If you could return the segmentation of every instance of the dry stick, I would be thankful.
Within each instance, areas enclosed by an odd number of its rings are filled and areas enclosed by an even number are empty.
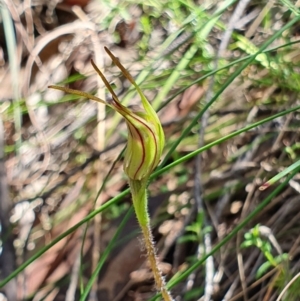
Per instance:
[[[234,292],[237,287],[240,280],[238,277],[236,277],[230,286],[222,300],[223,301],[227,301],[232,300],[233,297],[232,296]],[[245,269],[251,268],[250,267],[253,263],[254,260],[255,262],[255,258],[257,255],[255,251],[251,253],[247,259],[247,261],[245,265]],[[257,252],[259,251],[257,250],[256,250]]]
[[[31,47],[28,49],[32,49],[34,44],[34,24],[32,10],[31,8],[32,6],[31,0],[24,0],[23,6],[25,19],[26,21],[26,32],[27,34],[25,38],[26,38],[26,43],[29,45],[26,47]]]
[[[75,256],[77,256],[73,266],[72,269],[70,277],[70,283],[66,293],[66,297],[65,300],[68,301],[75,301],[75,298],[77,287],[80,270],[80,266],[81,262],[80,257],[81,255],[80,250],[77,255]]]
[[[102,217],[101,213],[95,216],[94,223],[92,261],[92,272],[96,269],[100,258],[101,242],[101,227]],[[97,122],[98,120],[97,129],[97,147],[99,152],[103,151],[105,147],[105,127],[106,121],[105,106],[97,102]],[[96,27],[95,25],[92,31],[91,29],[91,40],[93,45],[94,51],[95,62],[98,67],[102,70],[104,66],[103,49],[100,45],[100,42],[96,31]],[[103,160],[98,160],[97,183],[97,191],[100,191],[103,181],[103,172],[104,165]],[[91,22],[87,16],[81,8],[76,6],[71,10],[84,22]],[[89,301],[97,301],[98,281],[95,281],[90,292],[89,297]],[[105,92],[103,88],[103,84],[100,77],[97,76],[98,87],[97,96],[105,101]],[[94,205],[95,209],[99,208],[102,204],[103,200],[102,194],[99,194]]]
[[[274,5],[275,0],[270,0],[270,2],[269,0],[263,9],[262,9],[260,13],[256,19],[253,23],[248,30],[245,35],[246,38],[251,38],[249,37],[253,36],[259,25],[263,20],[267,14]]]
[[[248,300],[246,280],[244,264],[242,253],[240,249],[240,247],[242,239],[242,234],[240,231],[237,235],[236,244],[237,255],[237,259],[239,275],[242,287],[243,295],[244,300],[247,301]],[[248,212],[249,207],[252,199],[254,198],[253,196],[256,191],[255,181],[254,179],[251,189],[247,195],[241,214],[241,220],[245,217]],[[259,146],[260,141],[259,136],[254,139],[254,140],[252,149],[248,151],[247,152],[242,158],[246,159],[247,162],[252,161],[252,159]],[[248,115],[247,122],[248,123],[252,122],[252,120],[255,116],[254,115],[256,115],[257,111],[255,111],[255,114],[252,114],[252,112]],[[238,159],[234,167],[236,167],[240,165],[242,160]],[[259,177],[262,172],[262,167],[258,172],[256,178],[260,178]]]
[[[248,4],[251,0],[241,0],[237,5],[228,24],[225,32],[222,38],[218,52],[217,59],[221,56],[222,56],[223,52],[227,47],[233,31],[238,22],[243,14]]]
[[[242,233],[239,232],[237,235],[236,243],[237,255],[237,259],[239,275],[242,287],[243,297],[245,301],[247,301],[248,300],[247,289],[245,271],[243,258],[242,253],[240,249],[240,247],[242,239]],[[252,187],[247,196],[241,213],[241,217],[239,218],[243,219],[246,215],[250,206],[251,200],[252,200],[257,187],[254,184],[254,179]],[[256,178],[258,178],[262,172],[262,168],[261,168],[258,173]]]
[[[259,279],[247,287],[247,292],[249,292],[255,288],[257,288],[259,284],[260,285],[261,285],[269,278],[274,274],[275,274],[276,270],[274,269],[272,269],[272,270],[268,272],[263,276]],[[240,292],[235,295],[236,296],[229,298],[231,299],[224,299],[221,301],[233,301],[242,300],[243,294],[243,292]],[[267,289],[264,287],[259,291],[264,291]]]

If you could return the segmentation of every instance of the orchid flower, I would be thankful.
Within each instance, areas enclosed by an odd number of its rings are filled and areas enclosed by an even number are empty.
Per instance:
[[[103,81],[108,90],[111,94],[113,98],[111,102],[107,102],[91,94],[80,91],[58,86],[51,86],[49,87],[88,98],[104,104],[108,106],[123,116],[126,122],[128,129],[128,138],[127,147],[124,160],[124,170],[128,177],[133,180],[141,180],[148,178],[159,162],[161,157],[165,141],[163,129],[156,113],[141,90],[132,77],[115,56],[105,47],[106,51],[113,61],[119,68],[125,77],[133,84],[141,98],[144,111],[140,112],[134,111],[124,106],[120,101],[105,77],[93,61],[91,61],[92,65]]]
[[[128,137],[127,146],[124,159],[124,171],[128,176],[135,212],[142,231],[149,261],[153,274],[157,288],[165,301],[172,301],[173,299],[168,291],[163,277],[158,265],[155,247],[150,225],[150,220],[147,207],[147,186],[150,175],[159,163],[165,143],[165,138],[162,126],[156,113],[141,90],[132,77],[115,56],[105,47],[106,51],[114,63],[135,88],[140,96],[142,103],[143,111],[134,111],[124,106],[120,101],[105,77],[92,60],[92,65],[102,80],[112,96],[112,100],[107,102],[91,94],[80,91],[58,86],[48,86],[52,88],[91,99],[108,106],[123,116],[126,122],[128,130]]]

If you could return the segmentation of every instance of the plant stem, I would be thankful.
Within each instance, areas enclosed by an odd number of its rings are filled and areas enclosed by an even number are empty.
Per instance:
[[[131,180],[130,178],[129,183],[131,190],[133,202],[137,218],[143,234],[145,247],[147,251],[148,258],[153,274],[157,290],[161,293],[164,301],[172,301],[173,299],[167,289],[166,284],[161,271],[158,266],[158,259],[156,253],[155,245],[152,234],[150,224],[150,220],[147,208],[147,180]]]

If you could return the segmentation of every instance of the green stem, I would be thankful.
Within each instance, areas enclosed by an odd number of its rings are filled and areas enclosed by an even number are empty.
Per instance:
[[[164,301],[172,301],[173,299],[167,289],[166,284],[161,271],[158,266],[158,259],[156,253],[155,245],[152,234],[150,224],[150,220],[147,208],[147,180],[131,180],[130,178],[129,183],[132,195],[133,203],[138,221],[141,228],[144,239],[145,247],[147,251],[148,260],[153,273],[154,278],[157,289],[162,295]]]

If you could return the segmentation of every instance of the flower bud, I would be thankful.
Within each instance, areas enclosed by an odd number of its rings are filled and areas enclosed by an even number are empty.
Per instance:
[[[133,84],[141,98],[143,108],[143,112],[135,112],[122,105],[117,96],[103,74],[92,61],[92,65],[103,81],[113,98],[113,100],[109,103],[93,95],[80,91],[57,86],[49,86],[53,88],[92,99],[107,105],[116,111],[124,117],[128,128],[128,137],[127,148],[125,152],[124,165],[124,171],[131,180],[147,180],[152,172],[159,163],[162,153],[165,141],[163,129],[156,113],[132,77],[115,56],[105,47],[106,52],[108,53],[112,60],[118,67],[126,78]]]
[[[113,91],[109,89],[113,97],[114,101],[112,105],[116,111],[117,111],[125,118],[129,132],[128,135],[128,139],[127,148],[125,152],[124,165],[124,170],[128,177],[133,180],[142,180],[147,179],[158,164],[160,160],[162,153],[165,141],[163,130],[158,117],[156,113],[132,77],[119,61],[107,48],[104,48],[114,62],[119,68],[127,79],[133,84],[141,98],[143,108],[143,112],[135,112],[123,106],[119,101]],[[104,79],[104,82],[107,86],[106,82]],[[102,75],[99,74],[103,78]]]
[[[130,115],[125,116],[128,129],[128,138],[127,147],[124,160],[124,170],[128,177],[133,180],[140,180],[147,179],[158,164],[161,156],[164,144],[164,135],[160,123],[156,125],[156,120],[150,115],[139,113],[133,113],[132,111]]]

